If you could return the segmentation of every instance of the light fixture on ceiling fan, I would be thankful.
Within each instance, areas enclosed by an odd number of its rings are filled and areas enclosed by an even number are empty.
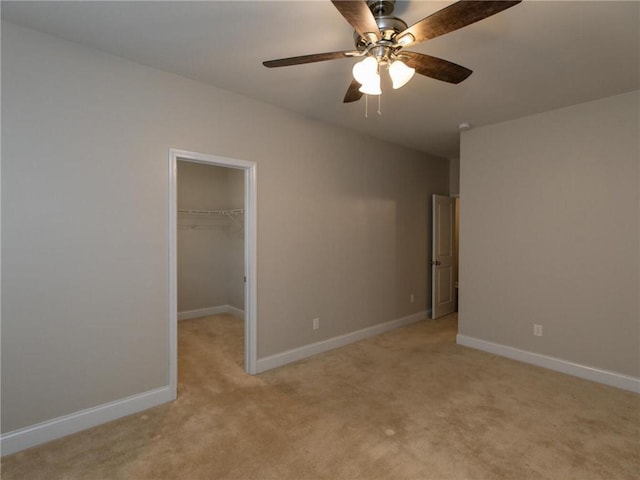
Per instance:
[[[389,62],[386,61],[382,62],[372,56],[368,56],[363,60],[355,64],[352,71],[354,79],[361,84],[359,91],[369,95],[379,95],[382,93],[380,85],[380,68],[386,65],[392,81],[392,85],[395,90],[405,85],[415,74],[415,69],[407,66],[399,59]]]
[[[354,28],[355,51],[345,51],[316,54],[265,61],[263,65],[270,68],[310,63],[342,58],[366,57],[352,67],[353,79],[342,102],[347,103],[359,100],[363,94],[372,95],[381,95],[380,72],[386,68],[391,78],[394,89],[400,88],[408,82],[416,72],[422,75],[450,83],[457,84],[464,80],[473,72],[469,69],[443,59],[416,52],[406,51],[405,47],[443,35],[493,15],[518,4],[522,0],[506,1],[463,0],[452,4],[423,19],[409,27],[402,19],[391,16],[394,8],[395,0],[330,0],[339,12]]]

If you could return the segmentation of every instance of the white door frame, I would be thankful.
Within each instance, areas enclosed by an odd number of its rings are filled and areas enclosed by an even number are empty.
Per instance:
[[[169,153],[169,270],[169,384],[175,399],[177,395],[177,373],[178,369],[177,346],[177,163],[178,159],[199,163],[239,169],[244,170],[245,184],[244,194],[245,226],[244,258],[246,283],[245,290],[245,346],[244,359],[245,371],[252,375],[256,373],[257,355],[257,285],[256,273],[257,259],[256,237],[257,225],[256,209],[257,205],[256,166],[254,162],[170,148]]]

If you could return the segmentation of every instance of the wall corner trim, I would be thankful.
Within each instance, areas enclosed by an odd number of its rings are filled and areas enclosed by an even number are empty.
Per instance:
[[[400,327],[408,325],[430,317],[431,309],[419,312],[404,317],[379,324],[349,333],[314,343],[266,357],[258,359],[257,364],[257,373],[259,373],[291,363],[308,357],[334,349],[372,337]]]
[[[545,355],[535,353],[459,334],[456,338],[456,344],[495,354],[526,363],[607,385],[634,392],[640,394],[640,379],[611,371],[596,368]]]
[[[17,430],[0,435],[0,449],[2,456],[7,455],[63,437],[89,428],[175,400],[173,393],[169,385],[97,406],[52,419]]]

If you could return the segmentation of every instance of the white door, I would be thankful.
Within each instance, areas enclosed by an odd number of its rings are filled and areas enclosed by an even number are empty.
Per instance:
[[[432,318],[438,318],[453,312],[455,308],[454,281],[454,229],[455,199],[445,196],[433,195],[433,215],[431,276],[432,280]]]

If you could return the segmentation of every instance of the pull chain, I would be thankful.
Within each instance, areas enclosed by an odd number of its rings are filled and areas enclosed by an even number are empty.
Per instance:
[[[368,101],[369,95],[365,93],[365,119],[369,118],[368,117]],[[378,95],[378,103],[377,114],[382,117],[381,104],[381,95]]]

